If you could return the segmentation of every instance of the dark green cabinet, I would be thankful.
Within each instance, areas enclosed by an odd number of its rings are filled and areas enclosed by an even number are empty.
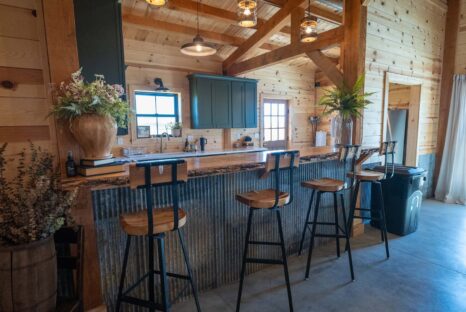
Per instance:
[[[188,76],[190,83],[191,113],[192,128],[196,129],[233,128],[257,128],[257,80],[230,77],[198,74]]]

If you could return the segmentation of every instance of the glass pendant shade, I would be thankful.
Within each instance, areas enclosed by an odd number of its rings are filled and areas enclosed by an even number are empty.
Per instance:
[[[257,2],[255,1],[240,0],[239,2],[238,0],[238,22],[239,26],[248,28],[253,27],[257,25],[257,12],[256,10],[257,6]]]
[[[204,41],[202,37],[199,34],[194,37],[193,42],[188,43],[183,45],[180,50],[182,53],[191,56],[207,56],[214,55],[217,51],[214,45],[210,43]]]
[[[317,20],[309,15],[305,16],[302,21],[300,25],[300,32],[301,42],[307,43],[312,42],[316,40],[318,36],[317,29]]]
[[[145,0],[147,3],[153,6],[160,7],[165,6],[167,4],[168,0]]]

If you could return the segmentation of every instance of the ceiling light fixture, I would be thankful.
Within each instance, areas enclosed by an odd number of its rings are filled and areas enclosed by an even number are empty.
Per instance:
[[[145,0],[147,3],[155,7],[162,7],[166,5],[168,1],[169,0]]]
[[[239,0],[238,3],[238,23],[240,26],[248,28],[253,27],[257,25],[257,0]]]
[[[311,15],[311,1],[309,0],[307,12],[306,10],[305,15],[301,22],[300,26],[301,42],[307,43],[312,42],[316,40],[318,36],[317,29],[318,24],[317,22],[317,18]]]
[[[193,41],[185,44],[181,47],[180,51],[184,54],[191,56],[207,56],[214,55],[217,51],[214,44],[207,42],[200,36],[199,31],[199,0],[197,3],[197,35],[193,39]]]

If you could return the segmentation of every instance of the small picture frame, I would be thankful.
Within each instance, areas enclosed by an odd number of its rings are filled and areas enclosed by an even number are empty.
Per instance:
[[[137,126],[137,137],[140,138],[149,138],[151,137],[150,132],[150,126]]]

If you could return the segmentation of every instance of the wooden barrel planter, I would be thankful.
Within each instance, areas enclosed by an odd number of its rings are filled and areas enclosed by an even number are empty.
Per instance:
[[[57,291],[57,271],[55,247],[53,236],[46,239],[28,244],[9,247],[4,247],[0,246],[0,311],[29,311],[42,312],[55,311]]]

